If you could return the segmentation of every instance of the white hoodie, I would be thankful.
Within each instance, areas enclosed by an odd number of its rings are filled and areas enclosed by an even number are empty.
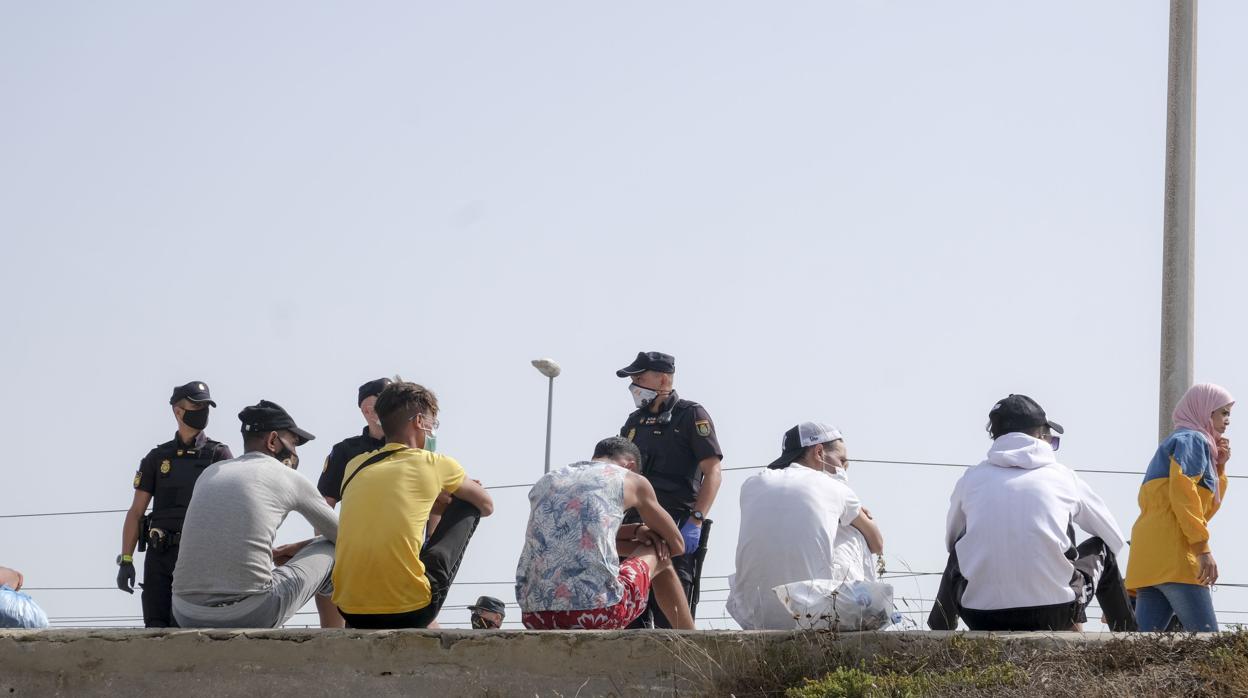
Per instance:
[[[994,440],[985,461],[967,471],[955,486],[947,520],[946,547],[953,552],[955,545],[961,571],[968,583],[961,605],[981,611],[1061,604],[1076,600],[1071,580],[1075,568],[1065,554],[1072,544],[1067,531],[1071,521],[1087,533],[1102,538],[1110,551],[1117,554],[1125,543],[1119,526],[1101,498],[1073,470],[1057,462],[1050,444],[1021,433],[1009,433]]]

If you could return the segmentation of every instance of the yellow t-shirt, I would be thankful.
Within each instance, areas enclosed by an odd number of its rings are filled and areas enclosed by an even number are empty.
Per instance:
[[[342,494],[333,576],[333,601],[343,612],[359,614],[381,614],[404,613],[421,609],[431,602],[431,591],[420,556],[427,521],[437,496],[442,491],[455,492],[466,475],[454,458],[389,442],[380,450],[354,457],[345,467],[344,482],[368,459],[383,451],[394,451],[394,455],[368,466],[353,479]]]

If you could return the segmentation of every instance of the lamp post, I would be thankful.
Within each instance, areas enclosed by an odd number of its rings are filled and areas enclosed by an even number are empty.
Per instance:
[[[550,469],[551,439],[553,410],[553,386],[554,380],[561,372],[559,365],[551,359],[545,358],[531,361],[532,365],[543,375],[549,379],[548,388],[548,400],[544,473],[548,473]]]
[[[1163,438],[1171,431],[1171,411],[1193,380],[1195,271],[1195,135],[1197,0],[1170,0],[1170,13],[1163,238],[1161,357],[1160,375],[1159,434]]]

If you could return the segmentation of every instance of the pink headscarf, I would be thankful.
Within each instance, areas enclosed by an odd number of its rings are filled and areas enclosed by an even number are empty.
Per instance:
[[[1234,399],[1226,389],[1211,383],[1195,384],[1186,391],[1173,412],[1172,417],[1175,429],[1192,429],[1202,433],[1209,447],[1212,459],[1216,462],[1218,454],[1217,440],[1219,436],[1213,428],[1212,417],[1213,412],[1234,402]]]

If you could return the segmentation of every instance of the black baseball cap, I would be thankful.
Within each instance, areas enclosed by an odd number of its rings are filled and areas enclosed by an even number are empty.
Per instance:
[[[627,377],[649,371],[671,374],[675,372],[675,360],[673,356],[659,352],[639,352],[634,361],[629,365],[616,371],[617,377]]]
[[[237,415],[242,423],[242,432],[247,433],[257,433],[282,430],[290,431],[301,441],[296,445],[302,445],[314,439],[314,435],[298,427],[293,419],[286,410],[276,403],[261,399],[256,405],[246,407]]]
[[[193,381],[174,388],[170,400],[171,406],[181,399],[186,399],[198,403],[206,403],[213,407],[218,406],[211,398],[207,384],[200,381]]]
[[[506,609],[505,603],[497,598],[486,596],[480,596],[477,600],[475,604],[468,606],[468,610],[473,611],[483,611],[497,613],[505,615]]]
[[[995,434],[1002,434],[1029,430],[1041,426],[1048,426],[1053,432],[1064,434],[1062,425],[1048,419],[1045,412],[1038,403],[1028,396],[1019,394],[1012,394],[994,404],[989,415],[990,431]]]
[[[365,383],[358,388],[357,406],[362,405],[362,402],[369,397],[376,396],[380,394],[384,388],[392,383],[392,379],[383,377]]]

